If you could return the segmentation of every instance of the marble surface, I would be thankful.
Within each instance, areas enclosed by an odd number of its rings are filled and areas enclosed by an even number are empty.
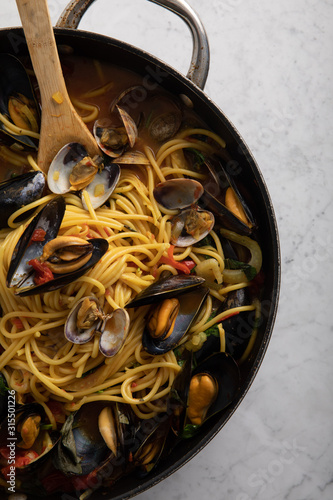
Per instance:
[[[200,500],[204,497],[216,500],[331,500],[333,496],[332,466],[333,462],[333,433],[332,358],[333,336],[331,315],[333,256],[332,226],[333,144],[332,76],[333,46],[333,4],[331,0],[280,0],[276,3],[257,0],[188,0],[206,27],[211,49],[211,67],[205,91],[236,126],[253,152],[267,183],[274,205],[279,227],[282,255],[282,285],[279,310],[271,342],[260,370],[246,397],[232,418],[214,440],[201,452],[171,477],[159,485],[137,496],[137,500]],[[191,36],[182,21],[145,0],[97,0],[81,23],[81,28],[115,37],[143,48],[167,62],[183,73],[187,72],[191,50]],[[0,27],[20,25],[15,2],[1,0]],[[55,23],[68,0],[49,0],[50,15]]]

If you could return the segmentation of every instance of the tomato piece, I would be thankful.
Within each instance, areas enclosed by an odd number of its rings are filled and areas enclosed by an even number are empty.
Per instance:
[[[11,318],[12,323],[16,326],[18,330],[23,330],[24,328],[24,326],[20,318]]]
[[[34,281],[36,285],[39,285],[47,282],[52,280],[53,278],[53,273],[48,267],[46,263],[42,263],[37,259],[32,259],[27,263],[32,266],[35,272],[35,274]]]
[[[44,241],[46,233],[46,231],[40,228],[36,228],[34,231],[30,241]]]
[[[169,249],[168,250],[168,257],[166,257],[162,256],[160,259],[160,263],[164,263],[169,265],[182,272],[185,274],[190,274],[190,268],[184,262],[186,261],[176,261],[173,256],[174,246],[175,245],[170,245]]]

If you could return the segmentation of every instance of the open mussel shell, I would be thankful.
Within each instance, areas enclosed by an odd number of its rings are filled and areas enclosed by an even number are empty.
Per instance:
[[[12,98],[16,98],[20,99],[23,95],[28,101],[28,112],[34,114],[37,120],[37,124],[39,127],[39,110],[29,78],[23,65],[17,58],[9,54],[0,54],[0,65],[1,69],[0,76],[0,110],[1,114],[5,115],[7,119],[13,123],[13,121],[10,117],[10,113],[8,107],[9,102]],[[6,127],[0,120],[0,129],[16,141],[36,150],[38,141],[26,135],[20,135],[14,134],[6,128]]]
[[[32,473],[37,472],[44,463],[52,456],[55,451],[56,445],[60,437],[59,431],[50,431],[42,428],[43,424],[48,423],[44,409],[40,404],[34,402],[22,405],[16,405],[15,412],[15,424],[13,424],[13,414],[1,423],[0,434],[0,447],[6,447],[8,443],[9,430],[12,440],[15,440],[15,447],[16,457],[24,455],[27,457],[26,464],[20,466],[16,466],[16,475],[18,480],[30,479]],[[15,432],[11,429],[15,426]]]
[[[174,414],[172,425],[172,429],[177,436],[184,438],[192,436],[209,418],[226,408],[237,396],[240,386],[240,373],[237,364],[231,355],[223,352],[219,352],[211,355],[199,364],[192,371],[192,356],[188,356],[182,370],[175,379],[171,392],[169,407],[173,410]],[[204,376],[210,379],[215,389],[207,395],[203,394],[197,397],[192,393],[190,394],[191,381],[195,378]],[[194,419],[193,415],[200,415],[199,423]],[[198,407],[193,410],[192,407],[193,401]],[[203,401],[206,403],[201,407]],[[189,414],[193,420],[192,423]]]
[[[133,455],[133,463],[136,470],[136,474],[140,477],[144,477],[153,470],[165,454],[169,451],[166,445],[168,438],[171,425],[171,416],[167,413],[157,414],[156,417],[147,421],[143,421],[135,436],[137,440],[141,443]]]
[[[31,266],[28,263],[31,259],[38,258],[42,255],[44,245],[56,237],[58,233],[65,211],[65,200],[61,197],[57,197],[46,204],[40,212],[36,215],[32,221],[26,228],[14,249],[7,275],[7,287],[20,286],[20,283],[27,280],[33,274]],[[36,229],[44,232],[44,237],[43,241],[37,241],[33,239]]]
[[[76,474],[82,475],[88,474],[95,470],[110,456],[111,452],[104,440],[99,430],[98,423],[99,414],[105,404],[98,402],[84,404],[75,414],[71,414],[66,420],[61,430],[62,437],[58,445],[58,450],[57,455],[54,459],[54,464],[57,469],[68,475]]]
[[[205,161],[205,166],[208,172],[208,175],[204,183],[205,191],[200,201],[200,205],[205,208],[213,211],[216,217],[217,222],[226,228],[247,236],[251,234],[256,226],[255,220],[236,183],[232,175],[227,173],[227,169],[223,166],[221,159],[216,156],[213,156]],[[227,201],[228,198],[232,200],[231,203]]]
[[[47,243],[56,238],[65,212],[65,202],[63,197],[60,196],[47,203],[26,228],[14,250],[7,275],[6,283],[8,287],[15,287],[15,294],[22,296],[26,296],[55,290],[71,283],[81,276],[98,262],[108,249],[108,241],[101,238],[87,240],[91,246],[91,256],[88,261],[77,270],[63,274],[54,274],[53,279],[42,284],[36,285],[34,279],[35,273],[29,261],[33,259],[37,259],[42,256],[44,247]],[[41,242],[38,238],[34,238],[35,231],[43,231],[44,236]]]
[[[92,245],[92,254],[89,260],[78,270],[64,274],[55,274],[53,279],[41,285],[35,285],[32,277],[30,277],[22,283],[19,288],[16,289],[15,294],[22,296],[27,296],[56,290],[65,286],[73,282],[84,274],[98,262],[106,252],[108,248],[108,241],[101,238],[94,239],[88,240]]]
[[[111,357],[117,354],[123,346],[129,330],[130,322],[129,314],[125,309],[119,308],[114,311],[110,314],[106,315],[100,328],[101,334],[99,348],[103,355],[107,357]]]
[[[188,331],[190,327],[201,307],[209,292],[208,286],[200,286],[191,291],[184,292],[177,296],[179,304],[179,309],[170,333],[163,337],[158,338],[154,338],[146,327],[142,337],[142,343],[145,350],[152,355],[161,355],[171,350],[177,346]]]
[[[213,228],[215,223],[215,218],[212,212],[195,208],[191,208],[180,211],[181,212],[173,217],[171,221],[171,243],[179,247],[187,247],[197,243],[206,237]]]
[[[17,210],[41,198],[46,184],[45,175],[39,171],[32,171],[17,176],[13,178],[0,183],[0,198],[1,212],[0,229],[3,228],[8,227],[8,218]],[[23,218],[27,218],[32,213],[30,212],[23,214]],[[18,221],[22,220],[22,217],[17,219]]]
[[[239,312],[228,317],[221,322],[225,333],[225,351],[233,357],[236,361],[240,359],[244,352],[254,331],[256,323],[255,314],[254,310]],[[238,307],[251,304],[251,297],[248,288],[243,288],[229,292],[227,298],[216,311],[216,315],[228,310]],[[206,358],[214,352],[219,352],[221,348],[220,336],[210,335],[204,343],[200,350],[194,354],[197,363],[201,363]]]
[[[159,302],[167,298],[176,296],[197,287],[199,287],[205,283],[205,279],[198,276],[178,275],[174,275],[172,276],[157,280],[151,285],[141,292],[130,302],[124,307],[129,308],[142,306]]]
[[[65,337],[71,342],[77,344],[82,344],[87,342],[91,339],[101,323],[101,310],[98,299],[93,296],[88,297],[84,297],[78,301],[76,305],[72,308],[68,315],[64,328]],[[100,313],[95,315],[90,319],[86,317],[86,321],[89,321],[90,326],[80,328],[79,318],[78,320],[79,313],[86,299],[95,304],[97,313]]]
[[[156,185],[153,192],[155,199],[159,204],[168,209],[181,209],[186,208],[196,203],[202,195],[204,191],[203,186],[198,181],[191,179],[176,178],[174,179],[167,180]]]

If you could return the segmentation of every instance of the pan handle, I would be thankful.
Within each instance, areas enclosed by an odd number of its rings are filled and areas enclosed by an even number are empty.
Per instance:
[[[190,66],[187,77],[200,88],[203,89],[205,85],[209,69],[209,46],[206,32],[198,16],[193,9],[189,6],[185,0],[149,0],[175,13],[184,20],[190,29],[192,37],[193,45],[192,56]],[[71,0],[62,13],[55,27],[66,28],[77,28],[83,15],[89,7],[95,0]]]

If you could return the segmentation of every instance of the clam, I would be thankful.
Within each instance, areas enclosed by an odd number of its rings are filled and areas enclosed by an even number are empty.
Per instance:
[[[29,78],[23,65],[17,58],[9,54],[0,54],[0,61],[1,72],[0,77],[0,111],[3,116],[20,129],[24,129],[34,133],[39,132],[39,110]],[[34,149],[37,149],[37,140],[27,135],[21,135],[14,133],[0,120],[0,129],[12,138],[17,142]]]
[[[99,348],[104,356],[111,357],[118,353],[124,344],[129,330],[130,321],[128,313],[125,309],[119,308],[112,313],[105,316],[101,328],[101,334]]]
[[[182,110],[175,98],[165,94],[158,93],[149,97],[146,102],[147,108],[151,110],[149,117],[147,126],[149,135],[151,136],[154,141],[161,142],[166,141],[172,138],[178,131],[182,122]]]
[[[98,301],[94,296],[82,298],[71,310],[67,318],[64,329],[65,337],[70,341],[76,344],[82,344],[87,342],[91,339],[98,328],[102,320],[102,312]]]
[[[159,204],[168,209],[184,209],[196,203],[202,195],[204,191],[203,185],[194,179],[174,178],[157,184],[153,192],[155,199]]]
[[[215,222],[214,215],[210,212],[205,210],[201,210],[197,208],[191,208],[189,209],[183,210],[177,215],[172,218],[171,225],[171,243],[180,247],[187,247],[200,241],[207,236],[214,226]]]
[[[203,195],[204,191],[203,187],[199,182],[192,179],[170,179],[157,185],[154,190],[154,197],[159,204],[168,209],[180,209],[179,213],[171,218],[171,243],[180,247],[186,247],[194,244],[202,240],[213,229],[215,221],[214,215],[210,212],[205,210],[199,209],[196,204]]]
[[[99,119],[94,123],[93,132],[97,142],[102,151],[107,155],[113,158],[116,158],[122,155],[128,147],[132,148],[137,140],[138,134],[137,126],[129,114],[120,106],[116,105],[117,116],[112,119],[107,118]]]
[[[149,353],[153,355],[163,354],[169,351],[178,345],[187,332],[201,307],[209,291],[207,287],[203,285],[204,279],[198,277],[178,275],[160,280],[153,284],[140,294],[130,303],[125,307],[135,307],[139,305],[158,304],[151,309],[148,316],[147,325],[143,333],[142,342],[144,349]]]
[[[23,296],[41,293],[58,289],[74,281],[96,264],[108,249],[108,242],[100,238],[78,241],[76,237],[59,237],[58,233],[65,211],[65,200],[61,197],[57,197],[45,205],[26,228],[16,246],[13,253],[7,275],[7,287],[15,287],[15,294]]]
[[[72,309],[67,318],[64,328],[65,337],[71,342],[78,344],[82,344],[88,342],[93,336],[97,332],[101,333],[99,347],[102,354],[107,357],[111,357],[118,353],[122,347],[126,339],[130,324],[129,314],[126,310],[121,308],[117,309],[111,313],[105,314],[99,304],[98,300],[94,296],[82,298]]]
[[[51,191],[56,194],[64,194],[71,191],[77,191],[81,192],[83,206],[86,210],[88,208],[82,195],[83,188],[88,194],[92,208],[97,208],[107,201],[111,195],[119,179],[120,173],[120,169],[118,165],[114,163],[108,163],[104,164],[102,157],[97,156],[93,159],[89,157],[85,147],[78,143],[69,143],[60,150],[51,163],[47,177],[48,186]]]
[[[17,210],[41,198],[45,187],[45,175],[39,171],[31,171],[0,183],[0,195],[1,213],[0,228],[8,227],[8,218]],[[31,215],[30,211],[22,216],[25,218]],[[22,217],[16,220],[21,221]]]

